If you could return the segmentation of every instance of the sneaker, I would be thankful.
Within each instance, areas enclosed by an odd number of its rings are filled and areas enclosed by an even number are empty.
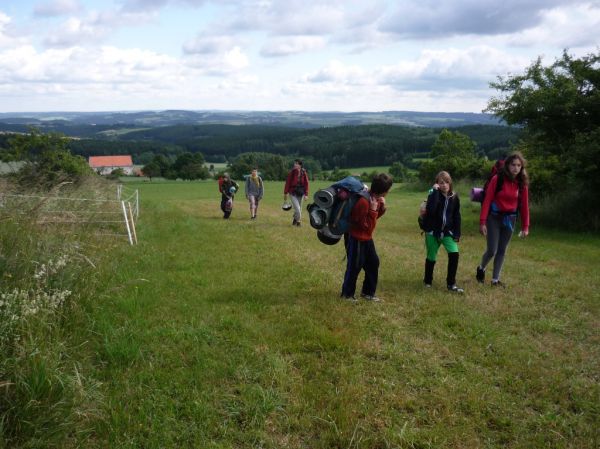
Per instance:
[[[455,284],[451,285],[447,285],[448,291],[456,293],[464,293],[464,289],[460,287],[459,287]]]
[[[499,287],[506,288],[506,285],[502,282],[499,280],[492,280],[491,282],[491,286],[494,287]]]
[[[350,296],[342,294],[340,297],[344,300],[355,303],[357,302],[357,300],[355,296]]]
[[[433,285],[425,282],[424,283],[424,287],[427,288],[431,288],[432,286]]]
[[[380,302],[381,300],[380,298],[374,295],[361,294],[361,298],[362,298],[368,301],[376,302]]]
[[[297,222],[296,219],[293,219],[292,225],[295,226],[296,226]]]
[[[479,266],[477,267],[476,278],[479,283],[483,283],[485,279],[485,270]]]

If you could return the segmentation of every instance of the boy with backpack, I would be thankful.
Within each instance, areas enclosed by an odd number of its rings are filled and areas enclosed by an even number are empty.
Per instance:
[[[425,233],[425,241],[427,253],[425,264],[425,272],[423,282],[426,287],[432,287],[433,273],[439,248],[443,244],[448,254],[447,281],[447,288],[450,292],[459,293],[464,293],[464,289],[456,285],[456,276],[459,258],[459,251],[457,243],[460,239],[461,228],[460,202],[457,194],[453,191],[451,175],[445,171],[441,171],[437,175],[433,186],[429,193],[422,222],[422,228]]]
[[[379,260],[372,237],[377,221],[385,212],[385,197],[391,188],[393,182],[391,177],[383,172],[373,178],[369,192],[369,199],[362,196],[358,198],[352,209],[350,216],[350,227],[346,246],[347,264],[342,286],[341,297],[352,302],[356,302],[355,294],[357,280],[361,270],[365,270],[365,276],[361,291],[361,297],[366,300],[376,302],[381,301],[376,295],[378,278]]]

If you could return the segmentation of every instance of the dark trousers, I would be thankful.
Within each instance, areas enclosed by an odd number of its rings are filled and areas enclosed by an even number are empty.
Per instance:
[[[221,210],[222,210],[224,214],[224,218],[227,219],[231,214],[231,210],[227,211],[225,206],[229,198],[227,196],[223,195],[222,194],[221,206]],[[232,200],[233,202],[233,197]]]
[[[377,254],[373,240],[363,241],[357,240],[350,235],[347,240],[346,250],[347,258],[347,264],[342,287],[342,296],[354,296],[356,289],[357,280],[361,270],[364,270],[365,276],[362,287],[361,294],[368,295],[375,295],[378,280],[379,258]]]

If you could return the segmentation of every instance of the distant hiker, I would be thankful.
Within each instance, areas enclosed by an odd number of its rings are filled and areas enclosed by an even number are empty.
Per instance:
[[[308,198],[309,188],[309,182],[307,174],[300,159],[295,159],[292,170],[288,173],[284,189],[284,202],[287,201],[289,195],[294,210],[293,221],[292,225],[297,226],[301,226],[301,217],[302,201]]]
[[[476,271],[476,279],[482,284],[485,280],[485,270],[490,260],[494,258],[491,286],[505,286],[499,281],[507,247],[512,237],[518,214],[521,216],[521,231],[518,237],[527,237],[529,229],[528,176],[526,170],[526,162],[521,153],[515,152],[507,157],[503,169],[491,179],[484,198],[480,215],[480,233],[487,238],[487,248]]]
[[[251,219],[255,220],[259,203],[263,196],[264,192],[263,180],[258,174],[257,168],[254,168],[251,173],[246,180],[245,187],[245,195],[249,202],[250,211],[251,215]]]
[[[459,249],[457,244],[460,240],[461,230],[460,202],[458,196],[453,190],[452,179],[449,173],[441,170],[437,175],[428,196],[423,221],[423,228],[425,235],[425,244],[427,253],[425,261],[425,272],[423,282],[426,287],[432,287],[433,274],[439,248],[442,244],[448,253],[448,262],[446,283],[449,291],[457,293],[464,293],[463,288],[456,286],[456,276],[459,259]]]
[[[346,246],[347,264],[342,287],[341,298],[355,302],[355,293],[358,276],[362,269],[365,273],[364,280],[361,291],[361,297],[367,300],[376,302],[381,300],[376,296],[376,291],[378,279],[379,260],[372,237],[377,221],[386,211],[385,198],[391,187],[393,182],[391,177],[383,172],[373,178],[369,192],[369,199],[360,196],[352,209],[350,217],[350,227]]]
[[[228,173],[224,173],[219,180],[219,190],[222,196],[221,199],[221,209],[224,214],[223,218],[228,219],[231,214],[233,206],[233,202],[234,196],[238,189],[239,189],[239,185],[235,181],[231,179]]]

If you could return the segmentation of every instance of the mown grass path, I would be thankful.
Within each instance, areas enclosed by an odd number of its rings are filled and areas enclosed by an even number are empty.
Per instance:
[[[93,311],[97,376],[103,383],[105,415],[90,446],[118,448],[424,448],[519,447],[594,448],[600,443],[599,281],[600,238],[544,232],[533,221],[530,239],[512,241],[503,276],[509,288],[497,289],[475,283],[474,272],[485,244],[476,231],[478,209],[463,196],[463,234],[458,278],[467,294],[455,297],[445,290],[446,255],[441,249],[433,289],[424,290],[421,282],[425,250],[416,222],[418,206],[424,195],[395,187],[388,197],[389,211],[380,221],[374,237],[381,260],[379,294],[385,302],[349,304],[338,298],[344,268],[342,243],[330,248],[318,242],[306,219],[303,228],[291,227],[291,215],[281,210],[282,183],[268,183],[257,221],[250,221],[246,200],[239,194],[231,221],[221,219],[216,183],[139,183],[143,210],[138,227],[139,246],[130,248]]]

